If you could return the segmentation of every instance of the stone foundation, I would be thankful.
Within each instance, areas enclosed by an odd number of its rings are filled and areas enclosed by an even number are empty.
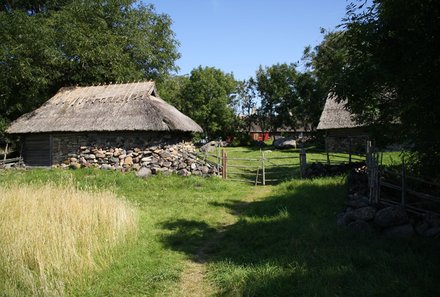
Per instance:
[[[76,153],[79,147],[85,146],[99,148],[119,148],[127,150],[138,147],[148,147],[162,145],[174,144],[191,139],[191,135],[189,133],[143,132],[124,131],[126,132],[92,132],[70,133],[57,133],[51,135],[52,149],[52,164],[58,164],[63,162],[69,154]]]
[[[112,147],[102,148],[86,146],[81,146],[76,153],[70,153],[69,155],[60,166],[64,168],[68,168],[77,169],[85,167],[92,167],[107,170],[132,171],[136,171],[138,176],[143,177],[158,173],[167,174],[174,173],[185,176],[192,175],[198,175],[203,176],[216,175],[218,171],[217,165],[208,162],[197,157],[196,153],[196,149],[192,143],[179,143],[181,144],[152,146],[144,148],[137,147],[130,149],[118,148]]]

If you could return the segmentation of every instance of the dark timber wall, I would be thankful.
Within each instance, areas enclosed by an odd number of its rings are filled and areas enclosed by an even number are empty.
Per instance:
[[[123,132],[91,132],[69,133],[51,133],[31,134],[23,135],[23,153],[24,161],[27,166],[49,166],[63,162],[70,155],[78,152],[80,146],[90,146],[100,148],[106,148],[115,147],[127,149],[132,149],[136,147],[142,148],[160,145],[177,143],[182,141],[191,139],[191,133],[174,132],[121,131]]]
[[[332,129],[327,131],[325,140],[326,144],[326,150],[330,152],[350,153],[365,153],[366,146],[366,142],[369,138],[366,132],[359,128],[348,128],[344,129]]]
[[[22,152],[24,160],[26,165],[31,166],[48,166],[52,165],[51,148],[51,136],[48,134],[29,134],[24,136],[23,141],[23,148]]]

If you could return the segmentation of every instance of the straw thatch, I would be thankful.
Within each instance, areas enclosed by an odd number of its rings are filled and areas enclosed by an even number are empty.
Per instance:
[[[320,118],[320,121],[317,128],[319,130],[339,129],[346,128],[355,128],[364,126],[355,121],[352,115],[345,107],[346,101],[337,102],[337,98],[335,94],[330,93],[327,98],[323,111]]]
[[[58,93],[39,108],[22,116],[13,122],[6,132],[12,134],[18,134],[48,132],[75,132],[98,131],[169,131],[202,132],[202,128],[191,119],[163,100],[158,97],[154,82],[144,82],[82,87],[67,87],[60,89]]]

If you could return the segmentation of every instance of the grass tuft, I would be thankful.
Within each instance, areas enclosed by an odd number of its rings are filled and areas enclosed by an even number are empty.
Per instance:
[[[137,220],[135,210],[127,203],[110,192],[97,192],[91,193],[79,190],[71,185],[21,185],[13,184],[9,186],[0,186],[0,236],[1,240],[0,251],[0,278],[4,280],[0,286],[0,290],[8,296],[63,296],[67,294],[69,285],[80,282],[86,278],[90,273],[108,265],[111,261],[112,249],[136,233]]]

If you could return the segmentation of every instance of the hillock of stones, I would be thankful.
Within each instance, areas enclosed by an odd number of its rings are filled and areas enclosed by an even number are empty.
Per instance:
[[[185,176],[193,175],[206,176],[217,175],[218,171],[217,165],[206,161],[197,156],[197,150],[192,143],[179,143],[179,144],[128,149],[112,147],[102,148],[86,146],[81,146],[76,153],[69,154],[67,159],[59,167],[75,169],[84,168],[98,168],[104,170],[135,171],[137,176],[142,177],[147,177],[153,174],[169,174],[173,173]]]

